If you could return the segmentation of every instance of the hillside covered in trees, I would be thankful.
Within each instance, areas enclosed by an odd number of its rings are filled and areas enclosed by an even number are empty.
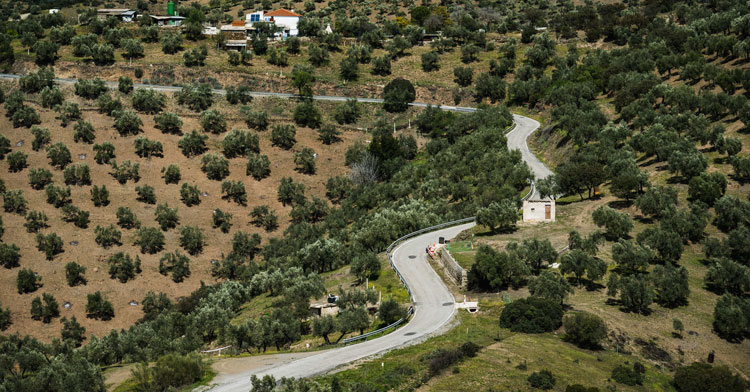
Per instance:
[[[283,350],[312,335],[330,342],[393,319],[404,308],[382,300],[379,315],[364,310],[378,301],[362,283],[380,274],[379,252],[403,234],[444,221],[476,215],[481,226],[472,233],[481,243],[468,264],[469,293],[497,302],[499,290],[518,297],[503,307],[494,329],[526,335],[558,331],[575,350],[612,352],[656,322],[667,354],[682,356],[681,337],[698,329],[707,345],[674,362],[635,353],[635,359],[665,367],[673,379],[665,387],[681,391],[700,390],[721,379],[721,390],[744,390],[750,369],[747,356],[750,333],[750,157],[746,152],[750,119],[750,8],[744,2],[441,2],[226,2],[177,4],[187,19],[180,29],[160,29],[144,17],[134,24],[96,18],[95,4],[53,1],[38,4],[10,1],[1,6],[0,67],[25,76],[1,83],[0,138],[3,208],[0,227],[0,323],[4,362],[0,385],[8,390],[104,390],[100,365],[158,361],[156,368],[138,368],[146,383],[172,367],[191,367],[195,377],[176,384],[191,384],[204,376],[206,366],[188,354],[204,348],[232,343],[237,352]],[[508,151],[503,132],[512,124],[511,110],[537,117],[545,124],[531,144],[556,173],[535,183],[542,194],[558,198],[559,212],[578,211],[587,225],[560,227],[568,251],[560,256],[543,231],[511,243],[505,238],[528,229],[513,223],[532,175],[517,151]],[[282,7],[303,11],[299,37],[269,42],[273,27],[259,29],[246,52],[223,52],[221,38],[204,38],[201,25],[227,23],[253,10]],[[358,285],[342,289],[342,312],[338,317],[307,320],[309,303],[326,295],[326,275],[345,268]],[[414,365],[436,377],[451,364],[472,360],[485,346],[441,352]],[[617,385],[638,388],[647,369],[639,362],[605,369]],[[322,104],[309,98],[316,93],[386,97],[386,105]],[[421,110],[405,106],[411,100],[479,106],[477,113],[457,114],[431,107]],[[274,299],[265,314],[237,321],[241,308],[262,297]],[[252,89],[299,93],[298,97],[284,102],[249,97]],[[528,375],[531,387],[563,389],[551,372]],[[167,93],[133,86],[135,82],[183,85],[181,92]],[[344,388],[382,391],[384,383],[344,380]],[[121,5],[157,14],[163,5],[140,1]],[[79,76],[74,86],[55,82],[55,76]],[[308,388],[307,381],[285,383],[287,390]],[[701,364],[711,351],[717,366]],[[211,87],[224,87],[226,96],[213,95]]]

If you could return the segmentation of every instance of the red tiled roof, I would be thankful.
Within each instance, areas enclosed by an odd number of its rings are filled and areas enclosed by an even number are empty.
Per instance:
[[[296,13],[285,9],[281,9],[273,11],[264,14],[264,16],[268,16],[273,17],[271,16],[288,17],[301,17],[302,15]]]

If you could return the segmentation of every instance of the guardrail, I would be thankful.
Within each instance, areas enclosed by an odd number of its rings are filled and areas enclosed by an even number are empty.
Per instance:
[[[414,310],[413,306],[410,306],[406,317],[402,318],[391,324],[387,326],[374,331],[369,332],[369,333],[349,338],[342,340],[341,343],[345,345],[349,343],[361,340],[367,340],[367,338],[378,334],[384,334],[388,330],[396,327],[401,324],[406,320],[407,320],[409,316],[413,314]]]
[[[528,192],[522,199],[522,201],[525,201],[531,198],[531,197],[534,193],[535,189],[535,185],[533,181],[531,182],[530,183],[530,188]]]
[[[390,264],[409,294],[410,301],[413,301],[413,296],[410,287],[394,263],[391,253],[392,249],[400,242],[406,239],[439,229],[453,226],[474,221],[476,217],[469,217],[432,226],[409,233],[397,239],[390,244],[386,250],[386,253]],[[410,306],[407,317],[400,319],[392,324],[372,332],[343,340],[341,343],[345,344],[361,340],[365,340],[369,337],[384,332],[401,324],[411,315],[414,313],[414,307]]]

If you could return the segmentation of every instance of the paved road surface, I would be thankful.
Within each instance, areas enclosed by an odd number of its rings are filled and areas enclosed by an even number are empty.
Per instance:
[[[529,149],[527,142],[529,136],[540,127],[540,123],[533,119],[519,115],[513,114],[516,126],[512,131],[507,134],[507,140],[508,148],[520,150],[523,159],[530,168],[534,175],[536,180],[543,179],[552,174],[551,170],[546,167]],[[541,199],[538,190],[534,187],[534,193],[530,198],[536,200]]]
[[[212,383],[211,392],[247,392],[250,388],[250,377],[254,374],[258,376],[271,375],[278,379],[282,377],[308,377],[328,372],[339,366],[364,358],[400,347],[421,341],[442,327],[452,319],[455,313],[455,299],[442,280],[427,262],[425,250],[427,245],[437,241],[439,237],[452,238],[460,232],[473,226],[473,222],[424,234],[405,241],[393,250],[393,261],[412,289],[415,303],[415,312],[410,322],[403,327],[385,336],[364,342],[326,351],[291,362],[233,375],[217,376]]]
[[[460,232],[473,226],[474,222],[432,232],[405,241],[393,251],[393,261],[412,289],[414,301],[415,313],[408,324],[388,335],[364,342],[322,352],[292,361],[284,360],[258,369],[254,369],[239,373],[219,375],[213,380],[211,392],[247,392],[250,388],[250,377],[254,374],[261,377],[267,374],[276,378],[287,377],[308,377],[325,373],[346,364],[400,347],[420,342],[437,331],[452,319],[455,313],[454,298],[441,279],[426,260],[425,247],[429,244],[437,241],[439,237],[452,238]],[[551,172],[529,150],[526,140],[540,125],[536,120],[514,114],[516,126],[507,136],[509,149],[519,149],[537,179],[548,177]],[[150,88],[160,91],[178,92],[181,87],[144,84],[135,84],[136,88]],[[252,96],[269,96],[292,98],[295,94],[263,92],[252,92]],[[442,109],[459,112],[475,112],[476,108],[451,106],[441,106]],[[315,100],[344,101],[352,98],[337,96],[313,96]],[[382,103],[383,99],[369,98],[356,98],[359,102]],[[60,78],[55,82],[72,85],[77,80]],[[17,79],[18,75],[0,74],[0,78],[9,79]],[[409,105],[420,107],[429,106],[424,103],[414,102]],[[226,94],[225,90],[214,89],[215,94]],[[118,84],[111,82],[106,83],[111,88],[116,88]],[[532,198],[539,198],[536,190]]]
[[[338,96],[314,95],[313,99],[318,100],[343,102],[349,99],[355,99],[359,102],[366,103],[383,103],[383,99],[375,98],[358,98]],[[173,92],[180,91],[183,87],[160,85],[135,83],[134,88],[146,88],[164,92]],[[286,93],[264,92],[258,92],[254,91],[249,94],[255,97],[271,97],[292,98],[297,96],[296,94]],[[441,109],[458,112],[473,112],[477,109],[469,107],[447,106],[441,106]],[[77,82],[77,79],[71,78],[56,78],[54,82],[62,84],[73,84]],[[20,78],[20,75],[0,73],[0,79],[8,79],[12,80]],[[427,103],[414,102],[409,104],[410,106],[421,107],[428,107]],[[110,88],[116,89],[119,83],[106,81],[105,84]],[[220,89],[212,89],[215,94],[226,95],[226,90]]]

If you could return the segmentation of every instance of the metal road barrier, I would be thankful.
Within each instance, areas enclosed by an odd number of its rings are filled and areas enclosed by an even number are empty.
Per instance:
[[[406,317],[402,318],[391,324],[387,326],[371,332],[361,335],[345,339],[340,342],[345,345],[349,343],[361,340],[367,340],[367,338],[378,334],[385,334],[386,331],[397,326],[401,324],[406,320],[407,320],[409,316],[413,314],[414,310],[413,306],[410,306]]]
[[[396,266],[395,266],[391,252],[397,244],[405,240],[422,234],[440,229],[474,221],[476,217],[469,217],[432,226],[407,234],[397,239],[390,244],[386,251],[388,259],[390,264],[409,294],[410,299],[413,303],[413,296],[410,287]],[[414,307],[410,306],[407,315],[407,317],[400,319],[392,324],[369,333],[345,339],[340,343],[346,344],[361,340],[366,340],[368,337],[379,334],[384,334],[384,332],[401,324],[409,318],[414,312]]]

